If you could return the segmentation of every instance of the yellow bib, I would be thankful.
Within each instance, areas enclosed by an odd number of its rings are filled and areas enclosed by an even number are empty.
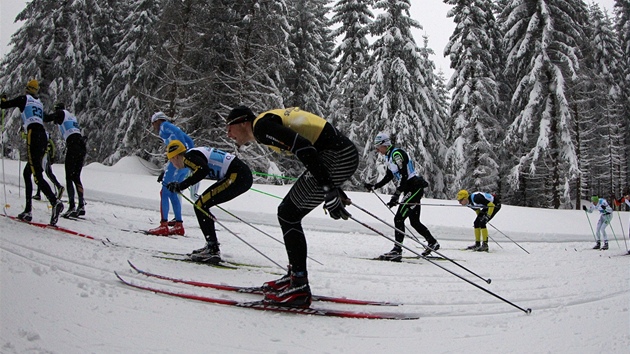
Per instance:
[[[308,140],[313,144],[317,141],[327,121],[316,115],[306,111],[301,110],[297,107],[291,107],[293,108],[271,110],[260,114],[254,121],[252,125],[255,125],[259,119],[269,113],[271,113],[281,117],[283,126],[289,128]],[[279,149],[278,147],[267,145],[273,150],[280,153],[290,154],[292,153]]]

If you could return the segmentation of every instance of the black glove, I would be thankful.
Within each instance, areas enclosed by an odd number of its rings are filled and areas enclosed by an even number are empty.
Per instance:
[[[582,209],[586,212],[588,210],[586,206],[584,205],[583,204]]]
[[[328,212],[332,218],[336,220],[341,218],[347,220],[351,216],[345,208],[344,203],[344,199],[349,200],[347,196],[341,189],[337,187],[333,188],[328,187],[324,187],[324,191],[326,192],[325,198],[324,207]]]
[[[366,190],[370,192],[374,190],[374,184],[368,183],[364,183],[364,187]]]
[[[163,179],[165,171],[162,171],[158,177],[157,182],[160,183],[164,180]]]
[[[490,219],[488,215],[484,213],[485,214],[480,215],[479,220],[480,222],[484,224],[488,223],[489,219]]]
[[[170,191],[174,193],[177,193],[181,191],[182,189],[179,182],[171,182],[166,185],[166,188]]]
[[[398,203],[399,197],[400,195],[396,193],[397,194],[392,195],[391,199],[390,200],[387,204],[388,207],[391,208],[397,205]]]

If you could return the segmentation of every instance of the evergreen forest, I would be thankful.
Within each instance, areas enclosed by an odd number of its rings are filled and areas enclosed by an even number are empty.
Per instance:
[[[362,190],[364,182],[374,182],[384,175],[386,167],[372,145],[377,132],[389,132],[395,145],[405,149],[415,162],[416,169],[429,183],[425,196],[452,200],[459,189],[497,193],[505,204],[573,210],[592,195],[618,199],[630,180],[630,0],[616,0],[613,13],[581,0],[442,0],[451,7],[447,18],[456,25],[445,48],[432,48],[430,37],[414,38],[411,30],[423,26],[409,15],[410,0],[31,0],[15,20],[24,22],[12,37],[10,51],[0,62],[0,90],[10,98],[24,93],[25,82],[36,78],[40,83],[40,97],[48,113],[56,102],[65,102],[66,108],[77,116],[88,142],[87,163],[96,162],[112,165],[125,156],[137,156],[163,166],[165,146],[151,129],[150,116],[161,110],[194,139],[196,146],[210,146],[235,153],[257,172],[255,183],[286,183],[273,175],[297,177],[305,168],[293,157],[276,154],[263,145],[251,144],[238,149],[226,134],[226,115],[237,105],[248,105],[256,114],[276,108],[299,107],[324,118],[354,141],[362,158],[359,169],[345,190]],[[21,123],[19,109],[7,110],[3,122],[3,155],[8,158],[24,158],[25,144],[18,133]],[[435,54],[449,57],[453,74],[447,78],[429,58]],[[64,144],[55,125],[45,126],[61,148]],[[394,192],[392,183],[380,192]]]

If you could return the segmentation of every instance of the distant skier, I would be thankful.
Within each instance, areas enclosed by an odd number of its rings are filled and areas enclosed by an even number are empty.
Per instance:
[[[193,173],[181,182],[173,181],[167,184],[166,188],[173,193],[177,193],[205,179],[218,180],[208,188],[195,200],[195,211],[199,225],[206,241],[206,245],[202,248],[194,251],[190,254],[190,258],[194,261],[202,262],[217,263],[221,261],[219,245],[216,233],[214,220],[210,211],[211,207],[228,201],[246,192],[252,186],[253,178],[250,168],[234,155],[214,148],[202,147],[187,149],[181,141],[173,140],[167,146],[166,153],[168,160],[179,170],[189,170]]]
[[[160,194],[161,200],[161,205],[160,210],[161,216],[160,225],[156,228],[149,230],[148,233],[155,235],[165,236],[170,235],[184,235],[185,231],[183,225],[181,202],[177,194],[170,191],[165,187],[172,182],[179,182],[183,181],[189,171],[185,169],[178,170],[171,162],[168,162],[164,171],[158,178],[158,182],[161,182],[162,186]],[[151,122],[153,129],[160,135],[166,147],[172,140],[178,140],[183,143],[187,150],[194,147],[194,143],[192,139],[178,127],[171,123],[171,119],[162,112],[156,112],[151,118]],[[169,200],[172,205],[175,218],[175,225],[170,229],[168,224],[169,206]]]
[[[610,223],[612,219],[612,212],[613,210],[605,199],[597,196],[592,196],[591,199],[592,204],[588,207],[584,206],[582,207],[585,212],[591,213],[595,210],[598,210],[600,213],[600,217],[597,224],[596,229],[595,238],[596,236],[596,245],[592,248],[595,249],[608,250],[609,248],[607,236],[606,232],[606,228]],[[601,238],[603,236],[604,243],[605,244],[601,245]]]
[[[31,174],[44,195],[46,196],[52,208],[50,224],[55,226],[59,217],[64,208],[64,206],[60,199],[54,194],[50,186],[43,178],[43,170],[42,161],[47,145],[47,138],[45,129],[43,123],[44,111],[42,102],[38,99],[38,93],[40,88],[38,80],[30,80],[26,86],[26,94],[7,100],[6,95],[2,94],[0,98],[0,108],[5,109],[14,107],[20,109],[23,128],[27,136],[27,150],[28,162],[24,168],[23,175],[25,180],[26,196],[26,203],[24,211],[16,216],[19,220],[32,221],[32,183],[30,182]]]
[[[395,231],[395,239],[399,244],[404,242],[405,220],[409,217],[410,224],[426,241],[429,245],[421,255],[427,256],[434,250],[438,250],[440,245],[425,225],[421,223],[420,218],[421,207],[420,202],[428,183],[415,169],[413,161],[403,149],[393,146],[389,135],[385,133],[378,133],[374,140],[374,146],[379,153],[385,156],[388,169],[385,176],[375,184],[365,183],[364,187],[369,191],[383,186],[394,179],[399,183],[387,206],[391,208],[398,205],[394,220],[395,228],[400,231]],[[396,243],[391,251],[380,256],[380,260],[398,261],[402,260],[402,247]],[[402,202],[398,203],[402,193],[403,197]]]
[[[460,205],[469,207],[475,211],[478,214],[473,223],[475,239],[475,244],[466,248],[470,250],[482,252],[489,252],[488,241],[488,236],[487,223],[493,218],[494,218],[501,208],[500,202],[496,196],[490,193],[476,192],[470,194],[467,190],[463,189],[458,192],[456,197]]]
[[[307,244],[302,225],[302,219],[323,202],[325,208],[333,219],[347,219],[351,216],[344,206],[347,197],[340,186],[354,174],[359,164],[358,152],[353,142],[340,132],[323,118],[295,107],[266,111],[257,116],[248,107],[240,106],[233,109],[228,115],[227,128],[228,137],[235,140],[238,147],[254,140],[276,151],[287,154],[294,154],[306,168],[284,198],[278,207],[278,219],[283,233],[289,264],[289,273],[282,278],[262,284],[266,292],[264,301],[280,306],[309,307],[312,300],[307,271]]]
[[[67,194],[68,194],[69,210],[62,216],[66,218],[77,217],[85,215],[85,208],[84,189],[81,178],[81,174],[87,152],[86,139],[83,135],[76,116],[67,110],[64,102],[59,102],[54,105],[54,112],[50,114],[46,114],[44,118],[44,122],[53,122],[58,125],[62,137],[66,143],[65,167]],[[76,207],[74,198],[75,188],[77,193],[78,207]]]

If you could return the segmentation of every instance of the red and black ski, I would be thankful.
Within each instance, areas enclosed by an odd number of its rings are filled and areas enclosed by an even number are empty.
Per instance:
[[[118,279],[126,285],[139,289],[176,297],[216,304],[266,311],[278,312],[295,314],[325,316],[349,318],[372,319],[381,319],[404,320],[418,319],[420,317],[414,314],[396,313],[366,312],[360,312],[309,307],[309,308],[288,307],[278,306],[260,301],[244,302],[233,300],[208,297],[192,294],[175,292],[138,284],[125,279],[116,272],[115,273]]]
[[[2,214],[0,214],[18,222],[22,222],[27,224],[45,229],[51,229],[63,232],[69,234],[93,240],[100,240],[92,236],[78,232],[73,230],[58,226],[54,226],[49,224],[42,223],[17,219],[16,217]]]
[[[129,264],[134,270],[143,275],[173,282],[214,289],[234,292],[256,294],[263,294],[261,287],[245,287],[219,284],[179,279],[142,270],[137,267],[128,260]],[[339,297],[333,297],[317,295],[312,295],[312,301],[321,301],[345,304],[360,305],[392,306],[397,306],[401,304],[387,302],[351,299]]]

